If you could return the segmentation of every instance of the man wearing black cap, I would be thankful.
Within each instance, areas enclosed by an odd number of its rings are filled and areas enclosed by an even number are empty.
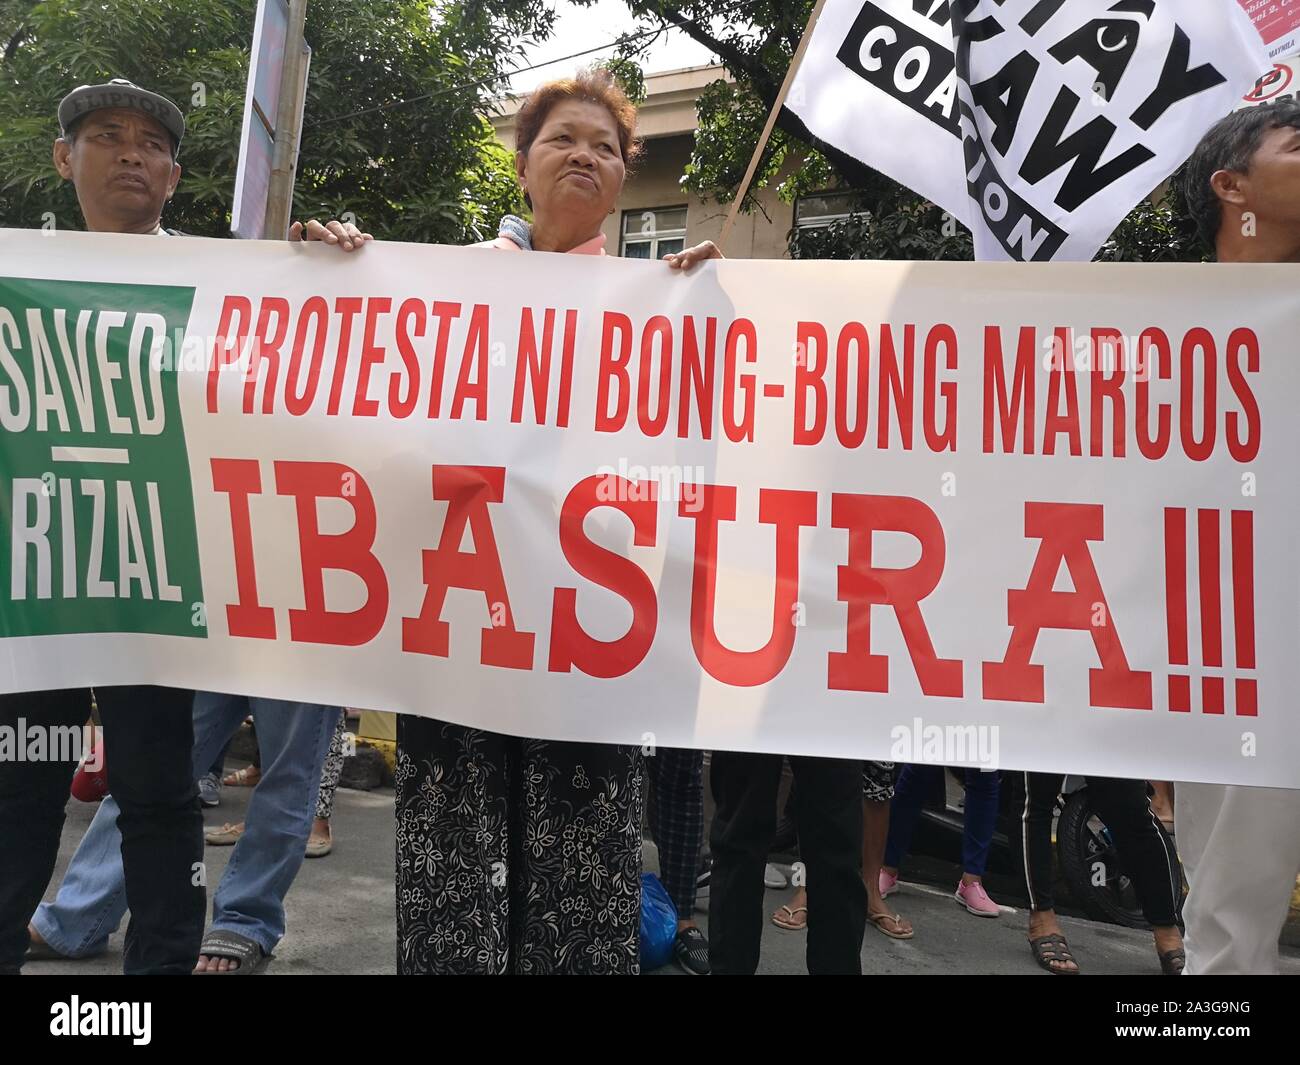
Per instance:
[[[198,955],[206,908],[203,868],[203,829],[192,765],[192,691],[150,686],[104,686],[94,690],[102,724],[109,788],[118,804],[127,897],[132,916],[124,945],[125,972],[189,974]],[[160,216],[181,175],[176,159],[185,128],[181,112],[170,100],[117,79],[104,85],[80,86],[65,97],[57,109],[62,134],[54,143],[54,163],[61,177],[73,182],[88,231],[160,235]],[[18,971],[29,945],[28,924],[54,870],[75,761],[0,759],[0,973]],[[85,688],[0,695],[0,728],[80,727],[90,715],[91,691]]]

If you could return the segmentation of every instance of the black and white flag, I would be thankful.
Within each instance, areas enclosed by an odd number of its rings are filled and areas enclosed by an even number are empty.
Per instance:
[[[1271,65],[1261,36],[1235,0],[826,0],[786,102],[813,135],[913,189],[972,229],[977,259],[1089,261],[1130,209],[1180,165],[1212,123],[1230,111]]]

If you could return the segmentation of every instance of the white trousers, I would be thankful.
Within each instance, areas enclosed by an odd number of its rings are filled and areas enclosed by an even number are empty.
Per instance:
[[[1278,943],[1300,867],[1300,791],[1189,783],[1176,784],[1177,845],[1190,881],[1190,892],[1184,909],[1186,962],[1185,975],[1276,974],[1278,967]]]

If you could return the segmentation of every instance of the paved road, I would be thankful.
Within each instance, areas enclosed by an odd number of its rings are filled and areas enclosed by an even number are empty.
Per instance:
[[[335,850],[329,857],[306,862],[287,900],[288,933],[268,971],[272,974],[387,973],[394,972],[393,797],[390,788],[368,793],[340,789],[336,797]],[[951,886],[906,883],[891,902],[912,921],[918,932],[912,941],[893,941],[868,928],[862,962],[866,973],[1045,974],[1035,968],[1025,942],[1026,911],[1008,906],[998,920],[970,917],[951,899]],[[1062,924],[1083,969],[1090,974],[1159,973],[1149,933],[1065,917]],[[763,934],[762,973],[798,973],[804,971],[805,935],[767,925]],[[109,953],[92,960],[32,963],[23,970],[33,975],[52,972],[121,973],[122,931],[111,939]],[[74,801],[69,804],[68,819],[51,896],[95,808]],[[245,789],[226,789],[221,807],[204,812],[208,825],[241,819],[249,792]],[[208,848],[209,884],[216,885],[232,849]],[[1283,971],[1300,975],[1300,951],[1287,949]],[[766,892],[770,909],[775,909],[793,893],[788,890]],[[658,855],[647,845],[647,869],[656,869]],[[707,934],[707,920],[702,913],[699,919]]]

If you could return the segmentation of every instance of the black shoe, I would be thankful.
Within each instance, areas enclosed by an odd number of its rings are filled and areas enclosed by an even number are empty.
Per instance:
[[[697,927],[689,927],[677,933],[673,948],[675,960],[684,972],[691,975],[710,975],[709,949],[707,940]]]

